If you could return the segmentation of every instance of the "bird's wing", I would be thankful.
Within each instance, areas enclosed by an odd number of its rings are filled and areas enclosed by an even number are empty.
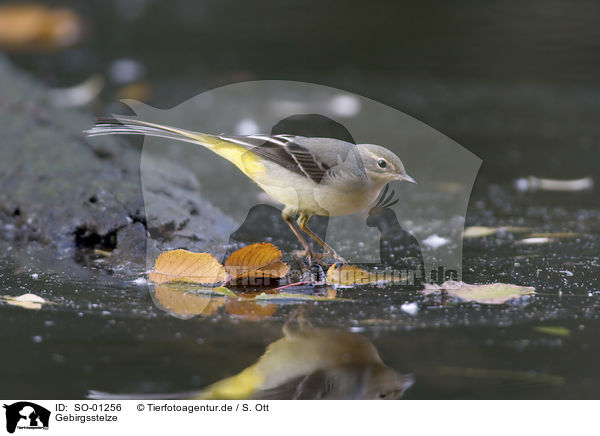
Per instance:
[[[244,171],[243,159],[239,158],[244,149],[273,162],[291,171],[303,176],[317,183],[342,175],[349,171],[353,176],[358,173],[366,176],[356,145],[342,141],[329,138],[308,138],[292,135],[250,135],[246,136],[218,135],[212,135],[143,121],[126,117],[120,117],[116,119],[99,119],[96,126],[86,132],[88,136],[94,136],[114,134],[140,134],[178,140],[206,146],[234,163]],[[229,149],[222,146],[227,143],[234,144],[241,148],[231,153]]]
[[[220,139],[240,145],[252,152],[298,174],[306,177],[317,183],[321,183],[327,174],[331,175],[336,172],[336,167],[346,161],[350,150],[357,147],[353,144],[327,138],[308,138],[291,135],[257,135],[241,136],[217,135]]]

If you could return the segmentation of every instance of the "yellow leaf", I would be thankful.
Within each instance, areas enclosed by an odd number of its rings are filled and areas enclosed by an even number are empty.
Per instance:
[[[495,234],[499,229],[494,227],[476,226],[470,226],[465,229],[463,233],[463,238],[468,238],[483,237]]]
[[[537,326],[532,328],[538,332],[542,333],[556,336],[565,337],[569,336],[571,333],[570,329],[567,328],[562,326]]]
[[[484,237],[489,236],[495,234],[499,232],[516,232],[516,233],[529,231],[529,228],[525,227],[506,226],[500,227],[473,226],[472,226],[469,226],[464,230],[463,235],[464,238],[469,238]]]
[[[225,304],[226,298],[209,294],[199,294],[184,290],[179,289],[173,286],[162,284],[156,286],[154,290],[154,296],[156,300],[164,310],[172,315],[183,318],[190,318],[197,315],[209,315],[215,313],[219,308]]]
[[[449,280],[440,285],[432,284],[426,284],[423,291],[426,295],[434,293],[445,292],[449,295],[464,301],[478,302],[484,304],[502,304],[510,300],[534,293],[535,289],[532,287],[525,287],[516,285],[499,283],[489,284],[470,284]]]
[[[185,250],[179,249],[162,253],[156,260],[154,270],[149,276],[150,280],[156,283],[179,282],[210,284],[218,283],[226,280],[227,276],[225,269],[213,256],[207,253],[195,253]]]
[[[388,271],[382,271],[381,274],[369,272],[354,265],[344,265],[340,268],[338,264],[334,264],[327,270],[327,281],[332,284],[343,285],[366,284],[385,281],[395,281],[392,272]]]
[[[247,246],[231,254],[225,263],[225,269],[231,276],[233,280],[237,280],[245,278],[249,279],[262,278],[280,278],[286,275],[289,271],[289,266],[281,261],[281,251],[273,245],[269,243],[260,243]]]

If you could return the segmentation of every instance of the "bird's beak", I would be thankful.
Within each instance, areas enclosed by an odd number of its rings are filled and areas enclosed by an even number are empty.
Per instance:
[[[410,176],[406,173],[402,173],[397,175],[397,180],[406,181],[410,183],[417,184],[416,180]]]

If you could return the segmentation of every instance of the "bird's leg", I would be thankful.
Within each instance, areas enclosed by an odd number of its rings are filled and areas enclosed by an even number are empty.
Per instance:
[[[328,252],[330,256],[344,264],[348,263],[344,258],[337,254],[335,250],[327,244],[318,236],[307,227],[307,223],[311,215],[301,213],[297,221],[299,227],[303,231],[316,241],[320,245]]]
[[[282,216],[283,220],[287,223],[290,228],[301,244],[304,249],[304,256],[308,257],[311,263],[314,255],[310,249],[306,241],[300,232],[296,228],[293,222],[292,217],[288,211],[284,209],[282,212]]]

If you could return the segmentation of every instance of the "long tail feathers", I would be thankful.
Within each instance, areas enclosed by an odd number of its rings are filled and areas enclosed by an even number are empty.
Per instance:
[[[181,141],[203,146],[236,165],[242,172],[254,180],[265,172],[265,168],[256,154],[252,153],[246,148],[231,141],[212,135],[168,126],[119,116],[119,118],[100,118],[94,127],[86,131],[87,136],[96,136],[120,134],[145,135]]]
[[[212,147],[215,143],[220,141],[216,137],[206,134],[139,120],[119,117],[119,119],[113,118],[98,118],[95,126],[84,132],[88,137],[118,134],[144,135],[164,138],[193,143],[208,147]]]

